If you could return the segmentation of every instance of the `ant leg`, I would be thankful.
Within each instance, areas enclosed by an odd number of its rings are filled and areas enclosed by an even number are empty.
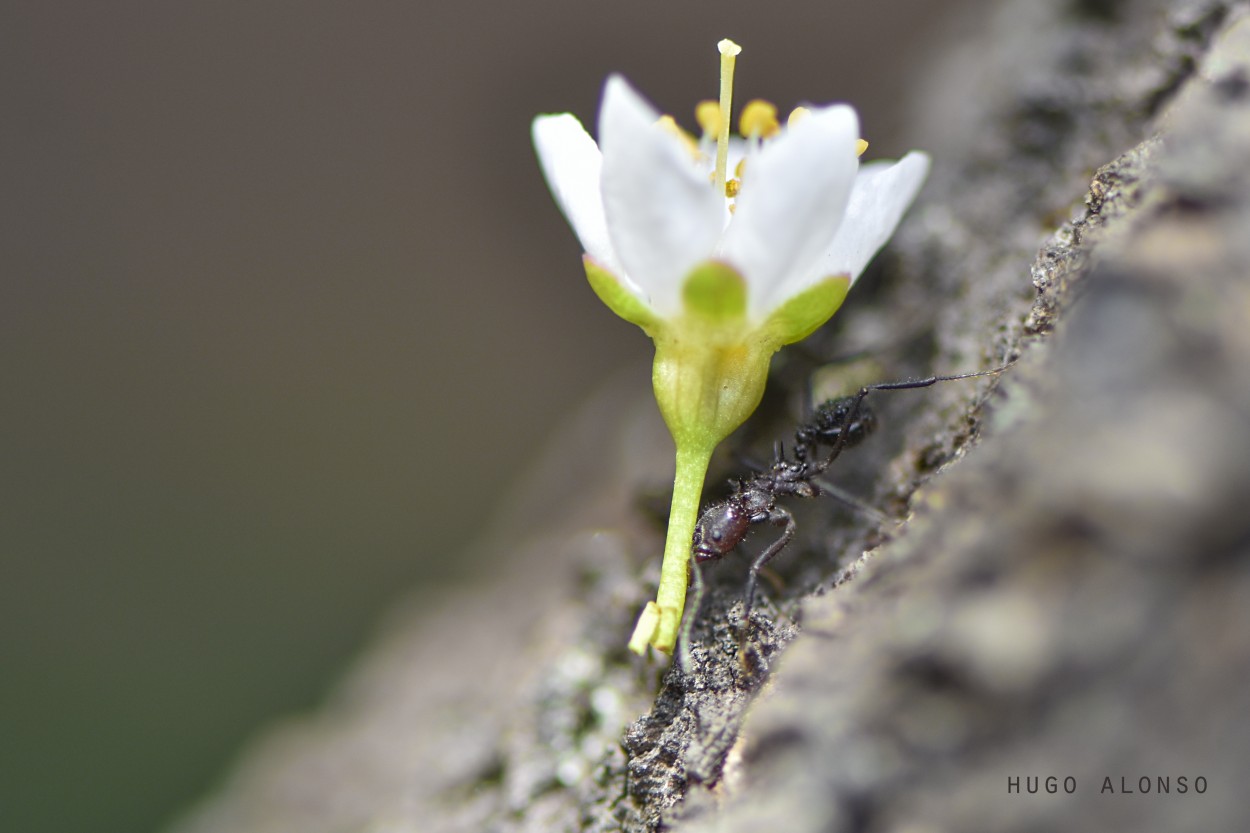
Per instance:
[[[811,481],[819,490],[821,495],[827,496],[863,515],[876,524],[883,526],[890,521],[889,517],[875,508],[821,478],[812,477]]]
[[[778,554],[794,537],[796,525],[792,515],[783,507],[777,507],[770,513],[769,520],[775,524],[785,524],[785,528],[781,536],[754,560],[749,570],[745,593],[744,610],[740,640],[745,644],[758,576],[759,570]]]
[[[831,450],[826,458],[813,465],[811,474],[818,475],[829,467],[846,447],[850,433],[849,427],[854,423],[859,414],[860,409],[864,400],[872,390],[878,389],[874,386],[870,387],[866,386],[860,388],[847,412],[837,439],[832,445]]]
[[[698,560],[692,555],[690,562],[693,600],[686,607],[686,613],[680,629],[679,640],[679,653],[678,657],[679,665],[683,673],[689,675],[692,671],[692,660],[690,652],[690,642],[694,622],[697,617],[705,592],[705,586]]]

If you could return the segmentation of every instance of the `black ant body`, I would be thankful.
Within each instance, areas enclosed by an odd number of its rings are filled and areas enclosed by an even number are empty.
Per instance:
[[[846,503],[880,521],[885,517],[820,478],[844,449],[858,445],[876,429],[876,416],[864,401],[872,391],[924,388],[940,382],[997,375],[1011,364],[987,371],[866,385],[855,394],[828,400],[818,407],[810,419],[796,429],[792,460],[786,458],[782,444],[775,445],[772,467],[747,479],[731,481],[734,489],[728,498],[703,509],[693,533],[691,566],[693,597],[680,632],[682,668],[689,670],[689,636],[705,592],[700,565],[726,556],[746,538],[752,526],[764,523],[784,527],[780,537],[755,558],[750,567],[744,595],[744,609],[740,639],[745,643],[759,571],[792,541],[796,528],[793,516],[777,499],[786,496],[807,498],[825,495]],[[830,448],[826,456],[818,456],[822,447]]]
[[[862,395],[840,397],[826,401],[816,409],[810,420],[796,429],[794,453],[796,460],[803,461],[820,445],[837,445],[840,441],[842,450],[857,445],[869,436],[876,428],[876,416],[864,402]],[[874,385],[867,390],[877,389]]]

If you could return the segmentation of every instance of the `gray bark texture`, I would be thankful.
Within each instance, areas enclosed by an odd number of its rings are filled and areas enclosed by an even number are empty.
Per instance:
[[[872,396],[883,430],[836,462],[828,476],[895,519],[883,526],[827,500],[800,501],[798,537],[776,562],[738,655],[745,558],[707,567],[710,591],[695,624],[690,673],[623,650],[634,616],[655,588],[671,447],[646,389],[630,380],[607,390],[562,432],[542,465],[478,545],[497,566],[492,580],[433,599],[426,594],[397,615],[326,708],[262,737],[219,791],[177,826],[179,833],[490,831],[1250,831],[1250,505],[1250,3],[1201,0],[1010,1],[928,73],[915,135],[931,136],[938,164],[924,197],[828,331],[778,357],[767,401],[736,443],[758,458],[791,433],[807,381],[874,372],[827,357],[867,351],[884,369],[878,380],[986,369],[1016,359],[1001,375]],[[746,470],[727,454],[708,485]]]

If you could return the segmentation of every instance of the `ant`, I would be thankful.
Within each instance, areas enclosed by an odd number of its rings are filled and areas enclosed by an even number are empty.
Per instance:
[[[999,375],[1015,362],[985,371],[865,385],[856,394],[827,400],[817,408],[808,421],[796,428],[792,459],[787,459],[780,441],[774,446],[774,461],[769,469],[757,472],[747,480],[732,480],[733,491],[727,499],[706,507],[700,515],[693,534],[691,567],[693,599],[680,630],[682,670],[690,670],[689,642],[692,629],[706,590],[699,565],[729,555],[747,536],[752,526],[763,523],[784,527],[780,537],[755,558],[749,569],[744,596],[740,656],[745,656],[745,642],[759,571],[788,545],[797,530],[793,516],[777,499],[786,496],[808,498],[825,495],[851,506],[881,523],[886,516],[820,478],[844,450],[862,443],[877,427],[876,415],[864,401],[874,391],[918,389],[941,382]],[[823,446],[830,449],[825,457],[817,456]]]

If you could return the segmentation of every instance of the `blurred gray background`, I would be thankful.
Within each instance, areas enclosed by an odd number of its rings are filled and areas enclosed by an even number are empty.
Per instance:
[[[215,3],[7,3],[0,11],[0,392],[0,828],[21,832],[156,829],[215,782],[243,741],[266,721],[316,704],[391,601],[490,568],[459,556],[475,529],[563,415],[618,367],[649,376],[650,342],[603,308],[584,283],[576,242],[546,192],[528,142],[529,121],[537,112],[570,110],[592,125],[602,77],[617,70],[689,127],[695,101],[716,95],[717,39],[739,40],[738,101],[763,95],[785,109],[802,101],[851,100],[859,106],[872,156],[893,156],[926,140],[899,130],[918,60],[948,36],[959,4],[937,0],[737,3],[731,2],[332,3],[229,0]]]

